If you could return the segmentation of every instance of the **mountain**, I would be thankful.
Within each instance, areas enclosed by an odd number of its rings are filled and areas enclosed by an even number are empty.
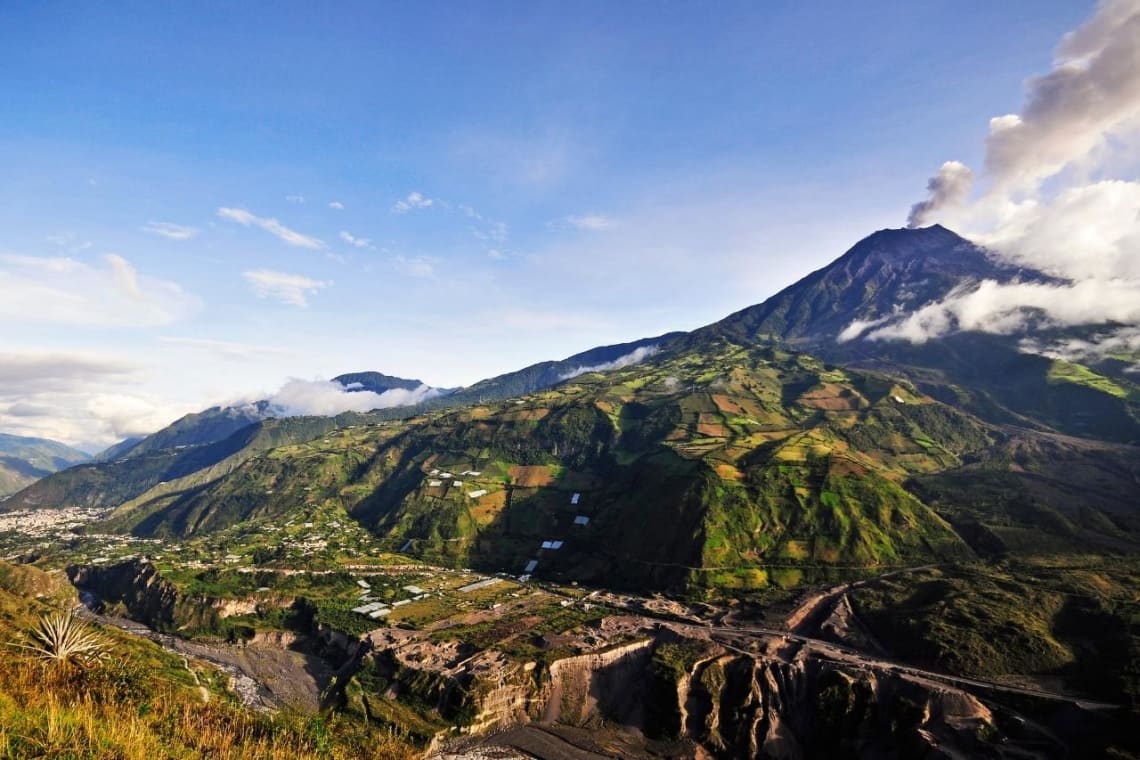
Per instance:
[[[900,340],[872,340],[863,335],[843,341],[840,337],[853,323],[875,324],[976,286],[984,280],[999,282],[1058,282],[1057,278],[1029,269],[1010,266],[981,248],[939,225],[921,229],[882,230],[863,239],[837,260],[762,302],[682,337],[680,344],[693,349],[715,341],[762,342],[811,353],[843,366],[886,372],[913,381],[924,393],[959,406],[988,421],[1124,443],[1140,442],[1140,389],[1134,377],[1108,361],[1096,366],[1081,365],[1025,351],[1025,333],[995,334],[961,331],[919,344]],[[1050,328],[1037,331],[1045,343],[1072,338],[1085,338],[1097,328],[1069,329]]]
[[[261,448],[246,449],[245,438],[255,441],[266,440],[256,434],[238,435],[244,430],[281,414],[268,399],[239,406],[217,407],[187,415],[149,436],[125,440],[96,455],[89,467],[40,484],[37,488],[6,503],[4,508],[69,506],[114,507],[143,495],[151,488],[189,475],[195,467],[206,471],[239,452],[258,452]],[[659,337],[592,349],[559,361],[543,362],[478,383],[466,389],[435,389],[440,393],[415,406],[375,410],[367,416],[374,420],[403,419],[423,410],[447,408],[473,402],[508,398],[548,387],[585,368],[620,363],[682,335],[673,333]],[[379,394],[398,389],[414,390],[425,385],[422,381],[391,376],[376,372],[355,372],[337,376],[333,380],[351,391],[369,391]],[[294,431],[311,430],[314,437],[325,434],[327,424],[316,423],[284,427]],[[344,414],[336,419],[364,419],[360,415]]]
[[[681,332],[673,332],[655,337],[619,344],[598,347],[573,355],[562,360],[540,362],[517,371],[480,381],[468,387],[460,389],[446,398],[427,404],[428,408],[440,408],[473,403],[482,403],[521,396],[555,385],[588,369],[606,369],[637,361],[642,356],[659,350],[685,335]]]
[[[124,457],[127,453],[145,439],[146,436],[139,435],[128,437],[110,446],[94,455],[90,461],[94,463],[101,463],[114,461]]]
[[[806,350],[830,346],[853,321],[870,322],[943,299],[954,290],[988,280],[1006,283],[1017,280],[1039,282],[1055,280],[1042,273],[1005,264],[983,249],[938,224],[925,229],[883,229],[863,239],[832,263],[814,272],[761,303],[742,310],[693,333],[694,341],[717,335],[738,341],[775,340]]]
[[[839,569],[998,554],[1017,544],[1018,531],[1044,529],[1058,546],[1136,546],[1139,528],[1134,507],[1140,460],[1133,445],[1139,389],[1124,377],[1106,377],[1087,367],[1023,353],[1013,336],[960,334],[918,345],[836,339],[849,323],[894,314],[899,304],[921,305],[984,280],[1048,280],[1044,274],[1008,267],[945,228],[875,232],[833,263],[759,304],[702,329],[599,348],[490,379],[425,404],[339,418],[246,421],[218,408],[186,418],[135,447],[123,461],[71,470],[12,497],[12,505],[85,504],[116,508],[108,527],[148,536],[201,534],[259,517],[278,516],[313,500],[338,504],[397,549],[437,561],[495,569],[524,570],[544,542],[563,541],[558,555],[545,549],[540,574],[594,583],[613,576],[641,588],[725,588],[791,584]],[[376,391],[419,386],[419,381],[358,372],[336,380]],[[186,444],[229,424],[239,429],[229,437],[206,444]],[[589,501],[569,504],[574,492]]]
[[[203,445],[217,442],[252,424],[265,418],[268,410],[268,402],[261,401],[241,406],[212,407],[201,412],[186,415],[161,430],[137,440],[133,445],[118,444],[99,455],[97,460],[106,461],[135,458],[162,451]]]
[[[88,454],[55,441],[39,438],[0,434],[0,497],[14,493],[41,478],[63,469],[90,459]]]
[[[415,406],[334,417],[261,418],[216,441],[229,413],[217,408],[185,419],[111,462],[76,467],[39,481],[4,504],[23,507],[80,504],[113,508],[76,540],[80,578],[107,573],[100,595],[126,584],[174,609],[182,598],[212,613],[177,624],[183,635],[293,641],[299,612],[331,638],[373,632],[366,666],[344,695],[374,694],[361,712],[430,736],[458,725],[501,726],[518,716],[456,709],[453,700],[483,694],[490,704],[520,704],[573,670],[564,693],[652,695],[633,674],[645,629],[661,638],[646,665],[672,701],[669,715],[705,715],[683,723],[705,733],[718,758],[757,754],[758,708],[800,693],[814,701],[787,719],[808,737],[804,716],[842,715],[846,732],[866,736],[871,705],[885,705],[881,727],[918,724],[935,709],[908,700],[890,704],[846,675],[804,680],[813,664],[847,662],[877,684],[926,682],[945,695],[945,677],[972,678],[994,729],[969,728],[969,737],[998,746],[1032,724],[1076,727],[1067,735],[1096,736],[1110,719],[1131,728],[1125,710],[1106,709],[1140,700],[1140,650],[1134,589],[1140,573],[1140,448],[1134,444],[1139,392],[1123,356],[1116,365],[1082,364],[1026,353],[1023,335],[953,334],[921,343],[839,338],[852,322],[887,319],[983,282],[1051,281],[1045,274],[1008,267],[950,231],[938,228],[875,232],[833,263],[759,304],[705,328],[601,348],[509,373]],[[153,561],[106,565],[100,540],[108,532],[159,540],[145,549]],[[421,384],[376,373],[339,375],[344,386],[379,393]],[[734,630],[764,635],[766,642],[737,640],[719,655],[683,642],[692,635],[705,642]],[[753,726],[729,750],[719,720]],[[614,680],[599,681],[579,667],[607,660]],[[764,651],[780,662],[743,667],[739,657]],[[648,610],[654,617],[634,634],[628,616]],[[253,611],[222,620],[222,609]],[[1048,339],[1080,335],[1054,328]],[[116,557],[140,550],[124,541]],[[567,648],[579,636],[589,650]]]
[[[333,378],[333,380],[351,391],[368,391],[381,394],[393,389],[414,390],[427,384],[417,379],[413,380],[386,375],[380,372],[369,371],[365,372],[346,373]]]
[[[154,489],[161,491],[197,486],[221,476],[246,459],[283,445],[315,438],[342,427],[377,420],[355,413],[346,413],[333,417],[297,417],[263,420],[243,426],[226,438],[209,443],[150,450],[110,462],[82,464],[41,479],[8,498],[1,507],[5,510],[77,506],[81,507],[102,508],[120,505]]]

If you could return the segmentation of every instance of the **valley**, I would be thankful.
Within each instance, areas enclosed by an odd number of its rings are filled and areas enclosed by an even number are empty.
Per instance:
[[[1140,459],[1131,436],[1140,390],[1128,377],[1011,356],[1009,344],[990,341],[986,350],[1017,365],[1021,397],[969,380],[961,363],[863,346],[856,361],[804,325],[874,316],[874,301],[859,301],[856,312],[803,311],[813,289],[846,272],[868,273],[887,292],[920,255],[930,283],[986,266],[986,258],[942,228],[868,237],[825,273],[813,275],[763,309],[700,331],[587,352],[605,367],[584,366],[574,357],[464,389],[410,407],[328,417],[241,415],[218,407],[94,461],[45,478],[0,504],[0,558],[68,578],[77,614],[211,669],[245,709],[272,716],[297,712],[389,734],[410,750],[436,757],[737,757],[910,756],[1062,758],[1131,750],[1128,723],[1140,697],[1140,513],[1135,509]],[[405,388],[423,385],[375,373],[356,373],[350,384]],[[779,319],[785,338],[761,337]],[[947,273],[939,268],[942,255],[959,257]],[[1085,411],[1078,424],[1066,410],[1075,402]]]

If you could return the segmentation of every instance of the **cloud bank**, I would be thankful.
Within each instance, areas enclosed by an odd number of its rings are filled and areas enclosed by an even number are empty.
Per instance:
[[[148,394],[134,388],[140,381],[142,369],[133,364],[110,357],[68,353],[4,352],[0,354],[0,429],[13,434],[50,438],[93,451],[129,436],[152,432],[193,409],[185,405],[171,406]]]
[[[380,394],[370,391],[350,390],[334,381],[290,379],[280,390],[268,399],[272,413],[278,416],[303,416],[307,415],[330,416],[351,411],[362,412],[417,404],[440,395],[440,390],[422,384],[416,389],[391,389]]]

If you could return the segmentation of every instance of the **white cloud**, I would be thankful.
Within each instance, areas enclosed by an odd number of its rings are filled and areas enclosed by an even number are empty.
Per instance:
[[[197,236],[199,230],[193,227],[185,226],[172,223],[152,221],[140,229],[145,232],[158,235],[172,240],[181,241],[189,240]]]
[[[929,185],[930,199],[912,207],[910,223],[944,222],[1013,262],[1071,281],[1071,285],[987,284],[968,292],[960,292],[866,334],[871,338],[925,339],[956,329],[1007,332],[1039,322],[1051,325],[1089,325],[1111,321],[1140,322],[1140,314],[1128,304],[1140,301],[1140,182],[1113,176],[1129,170],[1128,154],[1140,145],[1140,6],[1138,0],[1105,0],[1090,19],[1061,40],[1051,72],[1028,80],[1026,101],[1020,112],[990,119],[983,176],[989,187],[973,203],[966,203],[971,177],[968,167],[948,161]],[[846,337],[862,332],[854,323],[842,333]],[[1034,320],[1025,318],[1029,310],[1038,312]]]
[[[888,325],[876,328],[867,334],[868,340],[899,339],[920,343],[960,330],[1007,334],[1018,332],[1030,326],[1068,326],[1093,325],[1109,322],[1140,324],[1140,290],[1133,281],[1088,279],[1068,285],[1033,283],[1000,284],[989,279],[972,288],[957,290],[940,302],[929,304]]]
[[[423,384],[414,390],[392,389],[380,394],[370,391],[350,391],[334,381],[291,379],[268,400],[274,413],[285,416],[317,415],[330,416],[349,411],[366,412],[370,410],[417,404],[440,395],[440,391]]]
[[[1079,362],[1103,359],[1114,354],[1133,356],[1140,352],[1140,327],[1126,327],[1096,334],[1087,339],[1070,338],[1043,343],[1031,338],[1024,339],[1021,344],[1021,349],[1027,353],[1039,354],[1051,358],[1074,362]],[[1136,371],[1140,364],[1136,364],[1130,371]]]
[[[284,242],[292,246],[316,250],[324,249],[327,245],[319,239],[299,233],[281,224],[277,219],[259,217],[244,209],[223,207],[218,209],[217,215],[224,219],[235,222],[244,226],[256,226],[277,237]]]
[[[562,380],[570,379],[587,373],[600,372],[627,367],[638,364],[659,352],[660,348],[654,345],[640,347],[612,361],[590,366],[580,366],[560,376]]]
[[[151,432],[192,410],[185,405],[167,405],[148,394],[134,390],[140,378],[141,368],[128,362],[103,356],[60,353],[9,353],[0,353],[0,429],[14,434],[44,437],[70,444],[97,449],[127,436]]]
[[[198,300],[185,292],[176,283],[139,274],[127,260],[115,253],[102,257],[104,267],[97,267],[71,258],[0,255],[0,317],[20,322],[40,322],[111,327],[137,327],[167,324],[190,315],[200,307]]]
[[[243,276],[251,286],[255,294],[260,298],[271,298],[280,302],[300,307],[306,307],[308,297],[329,286],[329,282],[316,280],[305,276],[262,269],[243,272]]]
[[[402,214],[414,209],[424,209],[432,207],[436,202],[435,200],[427,197],[417,191],[412,191],[403,199],[399,200],[393,205],[392,209],[393,213]]]
[[[335,200],[328,203],[328,207],[335,210],[344,210],[345,208],[344,204]]]
[[[402,255],[397,255],[393,261],[397,269],[404,274],[411,277],[427,279],[435,276],[435,265],[440,261],[433,257],[422,256],[406,257]]]
[[[286,201],[292,203],[299,204],[303,204],[306,202],[306,198],[302,195],[296,194],[293,194],[285,196]]]
[[[862,335],[869,329],[890,321],[890,315],[870,320],[855,320],[844,329],[837,337],[838,343],[844,343],[855,339]]]
[[[569,216],[564,219],[565,223],[570,226],[577,229],[587,231],[600,231],[613,227],[616,223],[612,218],[599,214],[589,214],[578,216]]]
[[[358,248],[373,248],[372,242],[370,239],[357,237],[347,231],[342,231],[338,234],[341,240],[348,244]]]

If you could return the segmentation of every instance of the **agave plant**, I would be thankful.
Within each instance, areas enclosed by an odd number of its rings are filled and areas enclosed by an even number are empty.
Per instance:
[[[32,652],[44,662],[56,667],[89,669],[108,656],[108,645],[105,639],[93,630],[84,622],[70,613],[41,616],[37,626],[29,635],[30,642],[19,646]]]

